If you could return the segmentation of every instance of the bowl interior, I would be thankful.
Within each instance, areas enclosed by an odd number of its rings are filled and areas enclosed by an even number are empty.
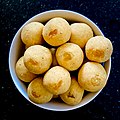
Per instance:
[[[24,83],[18,79],[18,78],[15,72],[15,66],[16,62],[18,59],[23,53],[24,49],[23,44],[20,38],[21,29],[27,24],[30,22],[34,21],[38,21],[43,23],[54,17],[62,17],[69,21],[76,22],[83,22],[88,24],[93,30],[96,36],[97,35],[103,35],[103,34],[99,28],[98,26],[89,19],[86,17],[78,13],[72,11],[66,10],[51,10],[35,15],[37,16],[34,16],[30,19],[24,24],[23,25],[18,31],[14,37],[10,48],[9,57],[9,67],[11,76],[14,83],[17,88],[22,95],[30,102],[37,106],[48,110],[59,111],[63,111],[72,110],[81,107],[85,105],[91,101],[100,93],[102,89],[100,91],[93,93],[88,93],[83,99],[80,103],[80,104],[74,106],[70,106],[64,103],[62,103],[55,101],[52,100],[51,102],[44,104],[39,104],[33,103],[33,102],[29,100],[26,90],[26,87]],[[111,65],[111,59],[109,59],[104,65],[107,72],[107,79],[106,79],[107,81],[109,76]]]

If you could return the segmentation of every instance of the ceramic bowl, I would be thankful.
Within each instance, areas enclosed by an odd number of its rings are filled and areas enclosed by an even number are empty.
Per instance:
[[[98,26],[88,18],[85,16],[79,13],[73,11],[67,10],[49,10],[51,11],[46,11],[38,14],[29,19],[29,20],[22,25],[15,35],[11,44],[9,54],[9,68],[12,79],[16,87],[21,94],[29,102],[33,104],[38,107],[48,110],[57,111],[65,111],[72,110],[83,107],[85,105],[86,105],[92,101],[102,90],[102,89],[97,92],[92,93],[88,93],[82,100],[78,105],[72,106],[68,105],[63,102],[51,101],[45,104],[37,104],[31,101],[28,97],[28,95],[26,91],[26,85],[21,81],[18,78],[15,71],[15,66],[16,62],[18,59],[23,53],[23,44],[20,38],[20,34],[23,27],[27,24],[34,21],[37,21],[45,23],[45,22],[54,17],[62,17],[66,19],[67,21],[78,22],[83,22],[88,24],[93,30],[96,36],[97,35],[102,35],[104,36],[102,32]],[[111,65],[111,64],[111,58],[103,64],[107,73],[107,79],[106,79],[107,81],[110,73]]]

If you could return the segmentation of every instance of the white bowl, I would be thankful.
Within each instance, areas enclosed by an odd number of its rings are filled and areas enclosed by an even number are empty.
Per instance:
[[[52,18],[57,16],[62,17],[69,21],[80,22],[84,22],[91,26],[96,36],[97,35],[102,35],[104,36],[102,32],[97,25],[88,18],[81,14],[73,11],[65,10],[51,10],[49,11],[43,12],[34,16],[30,19],[24,24],[22,26],[17,32],[13,39],[10,49],[9,56],[9,68],[12,79],[15,85],[21,94],[30,102],[35,105],[39,107],[47,110],[58,111],[64,111],[73,110],[81,107],[87,104],[93,100],[101,91],[102,89],[100,91],[93,93],[88,93],[82,100],[78,105],[72,106],[67,105],[67,104],[54,101],[48,102],[50,103],[42,104],[37,104],[33,102],[29,99],[26,91],[26,87],[24,83],[18,79],[18,78],[15,71],[15,66],[16,62],[23,52],[22,50],[23,44],[21,41],[20,37],[21,29],[27,24],[33,21],[45,22]],[[107,79],[106,79],[107,81],[110,73],[111,65],[111,58],[106,62],[104,63],[107,74]]]

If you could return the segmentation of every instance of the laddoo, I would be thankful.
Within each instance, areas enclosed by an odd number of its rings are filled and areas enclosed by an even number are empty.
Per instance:
[[[31,46],[25,50],[23,59],[24,61],[24,63],[27,69],[31,72],[35,74],[42,74],[47,71],[50,67],[52,62],[52,55],[49,49],[48,48],[41,45],[34,45],[32,46]]]
[[[113,51],[113,47],[111,41],[107,38],[103,36],[95,36],[91,38],[90,38],[86,44],[85,49],[86,56],[89,60],[102,63],[102,62],[106,62],[109,58],[110,59],[111,56]]]
[[[43,85],[47,88],[45,89],[49,90],[52,94],[57,95],[61,94],[67,91],[69,88],[71,84],[71,77],[69,71],[64,68],[60,66],[53,66],[55,67],[51,67],[45,74],[43,78]]]
[[[71,26],[71,32],[72,30],[71,35],[70,42],[77,44],[82,48],[84,48],[88,40],[92,37],[93,37],[93,31],[91,27],[85,23],[72,23]]]
[[[23,27],[22,31],[21,32],[21,39],[22,41],[27,47],[38,44],[43,44],[44,42],[42,35],[42,31],[44,26],[42,23],[38,22],[33,22],[29,23]]]
[[[42,34],[45,41],[52,46],[59,46],[67,42],[68,41],[69,41],[71,34],[71,29],[69,24],[66,19],[60,17],[56,17],[51,19],[50,19],[45,25],[43,29],[43,30]]]
[[[62,45],[57,48],[56,53],[56,58],[58,62],[59,65],[62,66],[68,70],[71,71],[77,70],[81,65],[84,59],[84,54],[82,50],[77,44],[71,43],[66,43]]]
[[[82,65],[83,66],[79,69],[78,76],[78,82],[81,87],[87,91],[92,92],[96,92],[103,88],[106,84],[107,80],[106,81],[107,75],[107,74],[104,67],[99,63],[95,62],[86,62],[86,63]]]
[[[76,105],[77,106],[84,101],[84,97],[89,93],[98,92],[104,88],[107,82],[107,77],[108,77],[106,69],[106,64],[103,63],[109,60],[111,56],[113,51],[113,47],[111,41],[107,38],[101,35],[95,35],[94,31],[90,25],[86,23],[82,22],[69,21],[62,17],[58,16],[52,18],[47,21],[44,21],[44,23],[36,21],[37,22],[30,22],[26,24],[22,27],[20,35],[20,39],[23,44],[24,48],[21,48],[21,56],[16,62],[15,67],[15,71],[17,76],[23,83],[25,82],[26,91],[28,96],[28,100],[36,104],[42,104],[50,102],[54,103],[59,102],[64,105],[64,104],[72,106]]]
[[[77,81],[76,77],[75,76],[73,77],[72,75],[70,88],[65,92],[66,93],[60,94],[60,97],[66,104],[71,105],[76,105],[80,103],[82,99],[84,94],[84,90],[79,84]]]
[[[50,47],[50,50],[52,54],[52,62],[51,66],[54,67],[52,66],[57,66],[58,64],[55,53],[56,53],[56,48],[52,47],[51,49]]]
[[[47,90],[46,89],[43,85],[43,78],[42,77],[38,77],[36,78],[30,82],[27,88],[27,91],[29,99],[34,102],[40,104],[46,103],[50,101],[53,97],[53,94],[51,93]]]
[[[37,75],[30,72],[25,66],[23,60],[23,56],[21,57],[17,60],[15,68],[17,76],[20,80],[25,82],[29,82],[35,78],[36,76],[37,78]]]

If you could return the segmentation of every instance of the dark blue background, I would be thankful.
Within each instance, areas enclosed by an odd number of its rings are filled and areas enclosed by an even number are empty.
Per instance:
[[[54,120],[61,119],[67,119],[92,120],[120,120],[120,59],[120,4],[120,0],[63,0],[0,0],[0,52],[1,50],[0,57],[0,76],[1,74],[0,82],[1,86],[0,88],[2,92],[2,96],[0,96],[0,106],[1,110],[0,115],[0,120],[12,120],[26,117],[27,118],[35,120],[36,118],[41,119],[41,117],[44,119],[50,119]],[[108,82],[106,86],[102,91],[93,101],[81,108],[72,111],[60,112],[55,112],[42,109],[35,106],[30,103],[19,93],[14,84],[12,80],[9,72],[8,63],[8,58],[10,46],[13,38],[15,34],[20,27],[25,22],[30,18],[38,13],[55,9],[63,9],[75,11],[84,15],[89,18],[98,25],[106,37],[108,37],[112,41],[114,50],[111,58],[112,60],[112,64],[111,73],[109,77]]]

